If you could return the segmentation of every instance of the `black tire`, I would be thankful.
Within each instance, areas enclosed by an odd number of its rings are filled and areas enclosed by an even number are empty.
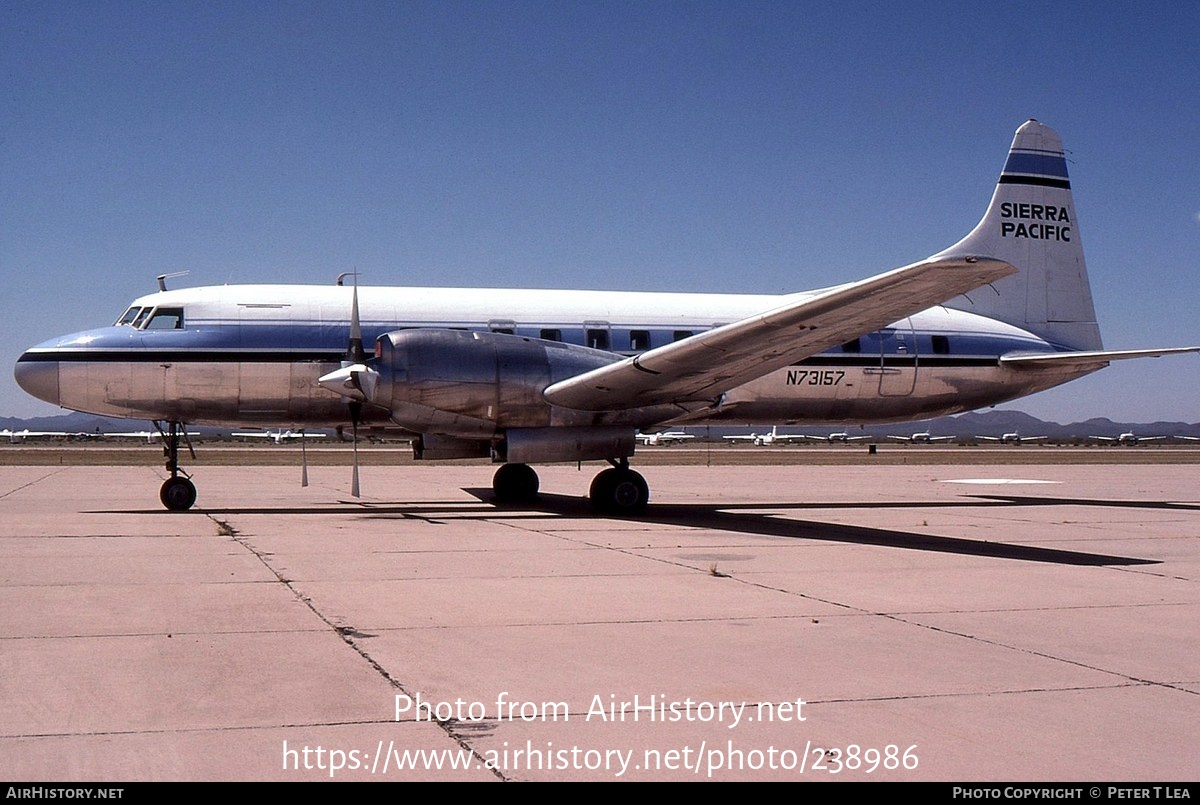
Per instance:
[[[194,505],[197,495],[196,488],[190,480],[178,476],[165,480],[160,489],[160,499],[165,508],[172,511],[187,511]]]
[[[603,471],[596,476],[591,485],[589,495],[593,507],[598,511],[619,516],[637,515],[644,511],[649,501],[649,490],[645,479],[639,473],[628,469],[612,468]]]
[[[493,479],[493,490],[498,503],[528,503],[536,500],[540,484],[536,471],[527,464],[515,463],[502,465],[496,472]]]

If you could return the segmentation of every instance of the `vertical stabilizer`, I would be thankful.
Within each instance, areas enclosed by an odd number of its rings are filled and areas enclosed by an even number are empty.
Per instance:
[[[1084,258],[1083,249],[1061,140],[1054,130],[1032,119],[1019,126],[990,204],[982,220],[967,237],[935,257],[973,254],[1005,260],[1020,269],[1018,274],[950,301],[946,306],[991,317],[1027,329],[1058,346],[1076,350],[1102,350]]]

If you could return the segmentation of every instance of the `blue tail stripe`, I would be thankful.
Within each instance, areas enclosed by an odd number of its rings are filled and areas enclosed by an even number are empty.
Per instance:
[[[1003,171],[1005,173],[1046,176],[1067,179],[1068,175],[1065,157],[1061,155],[1052,155],[1012,151],[1009,155]]]

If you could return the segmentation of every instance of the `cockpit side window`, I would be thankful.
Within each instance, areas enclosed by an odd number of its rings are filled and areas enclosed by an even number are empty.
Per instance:
[[[140,309],[130,325],[136,329],[140,329],[143,325],[148,315],[153,309],[149,307],[145,307]]]
[[[163,308],[156,308],[142,328],[148,330],[162,330],[183,329],[184,323],[183,308]]]
[[[114,326],[118,326],[131,325],[141,312],[143,309],[138,306],[131,306],[119,317]]]

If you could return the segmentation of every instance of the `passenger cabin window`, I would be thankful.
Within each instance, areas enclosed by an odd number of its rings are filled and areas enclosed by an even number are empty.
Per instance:
[[[609,331],[605,329],[586,329],[586,341],[588,346],[594,349],[606,350],[610,348],[610,344]]]
[[[539,339],[558,342],[562,342],[562,334],[560,329],[544,328],[539,331]]]
[[[650,349],[650,333],[646,330],[632,330],[630,333],[630,349],[633,351],[644,351]]]
[[[142,329],[151,330],[173,330],[183,329],[183,308],[157,308]]]
[[[950,352],[948,337],[939,335],[934,335],[932,338],[932,351],[936,354],[949,354]]]
[[[692,337],[694,331],[686,330],[675,330],[673,333],[673,341],[680,341]]]

